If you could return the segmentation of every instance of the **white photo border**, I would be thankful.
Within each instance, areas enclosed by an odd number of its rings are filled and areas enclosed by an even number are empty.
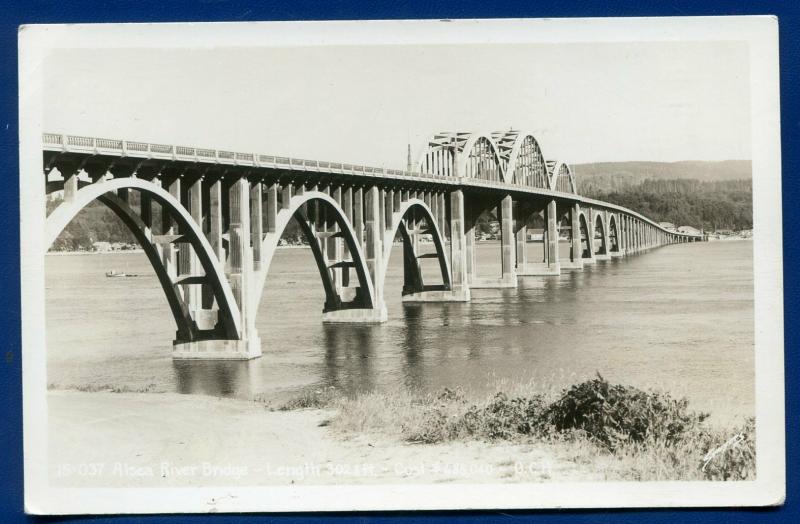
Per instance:
[[[22,26],[19,32],[21,289],[25,503],[26,513],[42,514],[167,513],[390,510],[758,506],[781,504],[785,497],[785,462],[781,173],[778,46],[778,18],[767,16],[705,17],[404,21],[42,25]],[[64,488],[49,486],[47,464],[47,401],[44,268],[45,194],[41,169],[44,59],[49,50],[64,48],[174,48],[351,45],[620,42],[664,42],[741,41],[749,43],[753,186],[756,443],[757,475],[755,481],[727,482],[701,481],[638,482],[553,482],[532,484],[273,486],[266,487]]]

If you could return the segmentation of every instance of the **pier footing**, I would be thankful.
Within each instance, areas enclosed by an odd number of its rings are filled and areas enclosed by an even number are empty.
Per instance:
[[[517,288],[517,274],[496,278],[477,278],[472,282],[471,282],[469,287],[472,289],[488,289]]]
[[[255,337],[247,340],[205,340],[189,342],[174,342],[172,356],[173,360],[249,360],[262,356],[260,337]]]
[[[432,290],[406,294],[402,297],[402,301],[411,303],[418,302],[468,302],[470,299],[470,293],[468,288],[462,288],[457,290]]]
[[[388,321],[388,314],[385,305],[381,307],[368,309],[364,308],[343,309],[339,310],[324,312],[322,319],[324,323],[380,323]]]
[[[561,263],[558,263],[551,265],[544,263],[527,263],[525,266],[517,271],[517,276],[556,276],[560,275],[561,269]]]

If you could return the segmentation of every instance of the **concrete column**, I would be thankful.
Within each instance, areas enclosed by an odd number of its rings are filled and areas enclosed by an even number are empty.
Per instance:
[[[377,307],[383,306],[383,301],[382,249],[380,240],[382,236],[382,231],[380,222],[381,210],[381,192],[378,188],[373,186],[367,189],[364,193],[364,204],[365,252],[366,262],[373,285],[376,297]]]
[[[229,191],[229,208],[230,216],[229,239],[230,254],[229,259],[228,277],[234,297],[240,309],[242,332],[242,340],[257,347],[260,354],[260,343],[255,327],[255,305],[251,303],[254,282],[252,249],[251,244],[250,203],[250,184],[246,178],[240,177],[231,187]]]
[[[518,272],[523,271],[527,264],[527,253],[526,249],[527,239],[527,231],[526,220],[527,208],[521,203],[517,203],[515,216],[516,222],[516,265]]]
[[[347,187],[343,193],[343,209],[348,223],[352,228],[353,222],[353,191],[352,187]],[[342,286],[349,286],[350,282],[350,273],[349,268],[346,267],[341,269],[342,275]],[[352,259],[352,257],[345,242],[340,239],[341,251],[341,255],[343,259]]]
[[[450,192],[450,221],[451,253],[452,293],[466,301],[470,298],[467,268],[467,241],[465,229],[465,201],[462,189]]]
[[[342,259],[342,241],[341,237],[332,235],[327,238],[327,258],[332,263],[339,263]],[[336,292],[340,294],[342,286],[342,271],[338,268],[330,268]],[[328,214],[326,228],[328,232],[333,233],[339,230],[338,226],[335,219],[335,213],[332,211]],[[332,191],[332,196],[341,208],[343,201],[342,190],[341,186],[336,186]]]
[[[353,193],[353,223],[356,239],[363,248],[364,245],[364,208],[363,189],[360,187],[356,187]]]
[[[384,218],[385,230],[392,230],[393,228],[394,197],[395,190],[390,189],[385,191],[384,198]],[[390,238],[387,238],[386,241],[391,242],[394,240]]]
[[[177,251],[174,243],[170,242],[164,245],[162,252],[162,261],[168,273],[174,281],[178,274],[178,268]],[[177,235],[176,226],[166,207],[162,206],[162,230],[164,235]],[[181,200],[181,182],[180,178],[176,178],[169,184],[168,191],[173,198],[179,201]]]
[[[287,183],[282,189],[282,202],[281,209],[289,209],[291,205],[291,199],[294,193],[294,189],[292,183]]]
[[[570,208],[571,240],[571,262],[576,267],[582,267],[582,250],[580,224],[580,208],[578,203],[574,203]]]
[[[386,190],[380,188],[379,193],[379,229],[381,233],[381,237],[378,241],[380,244],[378,249],[382,249],[382,237],[384,232],[387,228],[386,213]]]
[[[261,268],[261,253],[263,238],[263,204],[262,185],[261,181],[253,182],[250,192],[250,200],[251,210],[250,219],[252,240],[253,262],[253,270],[258,272]]]
[[[203,227],[202,192],[202,186],[203,180],[201,176],[193,182],[189,187],[188,194],[188,209],[194,222],[202,231]],[[197,313],[202,307],[201,301],[202,295],[202,290],[201,286],[195,285],[186,285],[184,288],[184,296],[187,300],[190,310],[197,320]],[[198,257],[190,247],[190,243],[183,243],[180,247],[182,254],[181,258],[188,262],[187,273],[191,275],[200,275],[201,269]],[[213,328],[213,325],[208,327]]]
[[[468,213],[464,223],[465,231],[465,237],[466,241],[465,245],[466,257],[466,264],[465,268],[466,272],[466,281],[468,285],[474,284],[477,275],[476,260],[476,253],[475,222]]]
[[[78,177],[79,173],[76,171],[67,171],[65,167],[65,172],[61,173],[64,180],[64,202],[69,203],[73,201],[78,191]]]
[[[226,255],[224,250],[222,237],[223,231],[222,208],[222,183],[221,179],[217,179],[211,183],[209,190],[209,229],[208,240],[219,262],[221,268],[224,268],[226,261]]]
[[[276,183],[271,183],[267,191],[266,210],[266,233],[275,233],[276,229],[278,208],[278,197],[279,185]]]
[[[515,240],[514,235],[513,200],[510,195],[506,195],[502,200],[500,205],[501,235],[501,243],[502,253],[501,257],[502,271],[502,277],[504,282],[509,283],[516,281]]]
[[[556,200],[552,199],[547,206],[547,244],[548,258],[547,262],[548,268],[555,270],[560,267],[559,260],[559,248],[558,244],[559,240],[557,225],[558,225],[557,208]]]
[[[443,242],[447,240],[446,238],[450,230],[447,226],[447,207],[446,198],[444,192],[440,192],[442,193],[438,193],[438,214],[439,228],[440,232],[443,237]]]

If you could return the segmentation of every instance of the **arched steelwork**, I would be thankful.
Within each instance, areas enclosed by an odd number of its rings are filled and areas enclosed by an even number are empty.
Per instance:
[[[488,134],[473,134],[466,142],[458,157],[458,173],[461,177],[493,181],[505,181],[505,164],[494,142]]]
[[[325,193],[317,191],[309,191],[299,195],[292,196],[288,207],[280,210],[276,217],[275,232],[265,234],[262,243],[262,266],[257,275],[255,301],[256,310],[263,294],[266,280],[271,262],[282,234],[292,218],[296,219],[304,236],[309,244],[318,267],[326,296],[324,311],[331,311],[341,309],[361,308],[368,309],[373,308],[377,302],[374,289],[367,268],[360,244],[356,239],[356,234],[344,212],[335,199]],[[344,262],[336,261],[335,264],[354,268],[359,286],[354,299],[347,303],[343,302],[336,289],[331,273],[332,268],[325,257],[306,213],[306,205],[317,202],[327,211],[333,214],[333,219],[352,259]]]
[[[393,228],[386,232],[383,255],[383,268],[380,276],[383,288],[389,264],[393,242],[392,241],[399,232],[403,240],[404,252],[404,269],[406,286],[415,291],[424,291],[422,279],[416,259],[420,256],[414,252],[411,236],[406,223],[407,217],[413,213],[421,214],[427,223],[425,233],[429,233],[432,237],[435,249],[435,253],[439,263],[442,280],[442,289],[451,290],[451,275],[449,263],[444,247],[444,239],[431,210],[422,199],[411,199],[403,202],[398,210],[393,215],[392,220]]]
[[[212,338],[238,339],[241,332],[240,311],[221,266],[203,232],[180,202],[169,193],[154,183],[134,177],[107,180],[87,185],[75,193],[71,199],[63,201],[46,219],[46,244],[48,248],[76,215],[92,201],[99,200],[111,209],[129,228],[143,249],[155,272],[166,297],[177,326],[177,339],[183,342]],[[218,307],[218,329],[201,331],[193,320],[180,290],[181,285],[187,285],[187,281],[173,280],[162,260],[150,229],[128,204],[114,193],[121,189],[131,189],[147,194],[171,215],[177,223],[180,230],[186,232],[181,236],[182,246],[191,246],[205,274],[188,276],[209,285]]]
[[[551,178],[551,184],[550,189],[561,192],[577,194],[577,192],[574,177],[570,168],[567,163],[560,162],[554,169]]]
[[[445,176],[455,176],[494,181],[505,181],[505,161],[501,156],[496,144],[490,135],[485,133],[443,132],[437,134],[428,142],[428,146],[419,164],[420,172]]]
[[[593,239],[597,239],[598,232],[600,236],[599,237],[600,243],[598,247],[594,252],[599,255],[603,255],[608,253],[608,247],[606,244],[607,235],[606,234],[606,226],[604,218],[602,213],[597,213],[593,230]]]
[[[493,133],[498,150],[506,162],[506,171],[505,182],[534,187],[549,189],[546,164],[539,145],[534,135],[513,130],[505,133]]]
[[[472,133],[456,132],[440,132],[433,136],[429,141],[422,157],[419,163],[419,172],[443,176],[456,176],[456,158],[463,148]]]

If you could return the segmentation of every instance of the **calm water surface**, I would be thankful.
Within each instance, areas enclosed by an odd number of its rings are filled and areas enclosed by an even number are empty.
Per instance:
[[[263,357],[249,362],[173,362],[170,355],[175,329],[165,298],[143,253],[47,256],[47,293],[48,381],[55,386],[108,385],[140,388],[154,383],[159,390],[245,398],[261,397],[279,402],[312,387],[335,386],[349,392],[402,388],[429,390],[460,386],[477,394],[492,391],[500,380],[541,383],[543,388],[567,386],[598,373],[613,381],[644,387],[660,388],[689,397],[694,407],[712,412],[717,421],[754,414],[754,342],[752,242],[733,241],[669,246],[639,255],[600,263],[581,272],[566,272],[559,277],[525,277],[514,290],[474,290],[471,303],[408,305],[401,304],[402,256],[393,255],[386,293],[390,321],[381,325],[322,325],[321,314],[324,293],[309,249],[279,249],[273,263],[256,323],[263,342]],[[479,243],[478,260],[483,275],[499,270],[499,245]],[[103,273],[110,268],[139,273],[140,278],[108,279]]]

